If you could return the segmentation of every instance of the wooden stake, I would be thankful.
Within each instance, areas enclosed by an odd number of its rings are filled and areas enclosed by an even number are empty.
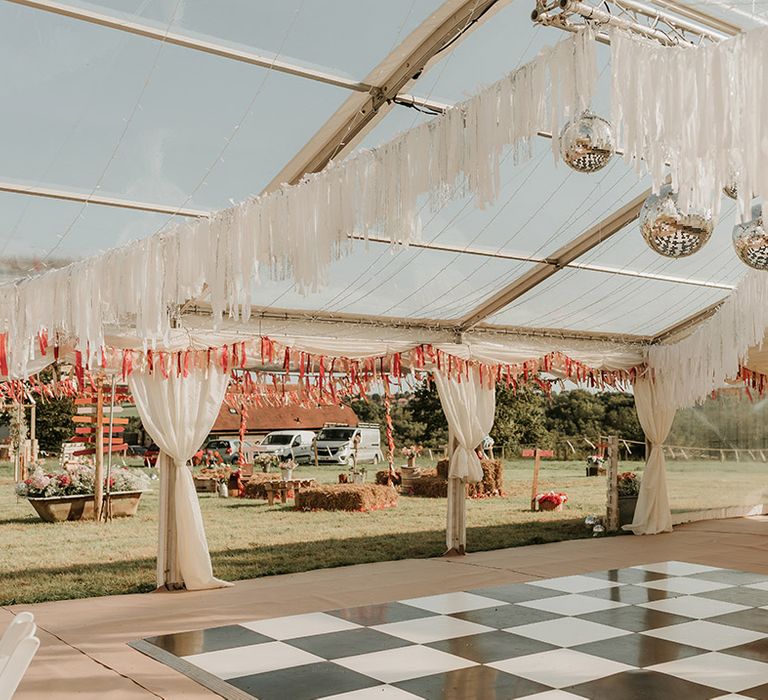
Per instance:
[[[104,424],[103,399],[103,383],[99,380],[97,391],[96,416],[95,450],[94,503],[94,518],[100,521],[102,512],[103,498],[104,464],[103,466],[104,442],[103,428]]]
[[[608,531],[615,531],[619,529],[618,479],[618,436],[611,436],[609,439],[609,447],[610,451],[608,473],[606,522]]]
[[[537,510],[536,497],[538,493],[538,487],[540,464],[541,457],[539,448],[534,448],[534,465],[531,500],[531,510]]]

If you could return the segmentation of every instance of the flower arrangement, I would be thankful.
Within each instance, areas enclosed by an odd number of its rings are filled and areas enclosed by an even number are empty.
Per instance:
[[[21,497],[30,498],[39,498],[62,497],[94,494],[95,472],[94,468],[88,465],[70,464],[61,471],[55,472],[45,472],[40,468],[36,469],[30,477],[16,485],[16,494]],[[109,480],[109,490],[114,492],[125,491],[143,491],[149,489],[150,484],[147,475],[143,472],[120,467],[112,469]],[[105,490],[108,482],[105,477]]]
[[[272,469],[280,466],[280,459],[277,455],[266,453],[262,453],[255,455],[253,459],[254,467],[260,467],[263,473],[267,473]]]
[[[412,445],[401,448],[401,454],[408,459],[418,457],[423,451],[423,447],[419,445]]]
[[[605,461],[605,458],[599,455],[594,454],[587,457],[586,462],[588,466],[597,466],[599,467],[603,465]]]
[[[545,493],[540,493],[536,495],[534,500],[538,509],[543,510],[549,510],[562,509],[562,505],[568,501],[567,493],[550,491]]]
[[[624,472],[618,475],[618,493],[619,497],[635,497],[639,494],[640,486],[640,480],[635,472]]]

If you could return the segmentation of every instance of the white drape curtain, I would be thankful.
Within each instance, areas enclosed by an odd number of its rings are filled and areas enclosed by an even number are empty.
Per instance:
[[[207,370],[194,370],[186,377],[180,377],[173,373],[167,379],[158,374],[134,373],[129,377],[129,385],[145,429],[158,446],[171,459],[162,461],[176,471],[174,498],[175,505],[174,514],[177,537],[178,564],[186,589],[198,590],[231,585],[214,577],[198,499],[191,472],[187,464],[211,429],[224,399],[229,377],[218,368],[211,367]]]
[[[495,411],[495,382],[482,384],[478,368],[473,368],[467,376],[462,376],[460,382],[445,375],[439,370],[434,370],[434,377],[443,410],[452,433],[458,443],[452,453],[449,468],[449,478],[456,478],[471,482],[480,482],[483,476],[480,461],[474,450],[492,430]]]
[[[634,395],[637,414],[641,425],[650,444],[650,450],[643,474],[639,496],[632,524],[624,526],[625,530],[630,530],[639,535],[672,531],[672,520],[667,491],[665,458],[661,446],[669,434],[676,411],[675,405],[670,392],[666,390],[663,383],[640,377],[634,384]]]

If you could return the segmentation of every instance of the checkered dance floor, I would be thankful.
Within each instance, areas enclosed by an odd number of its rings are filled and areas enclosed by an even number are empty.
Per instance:
[[[405,700],[412,699],[491,700],[526,698],[533,700],[604,699],[768,699],[768,576],[679,562],[661,563],[418,598],[322,613],[313,613],[161,636],[136,642],[132,646],[186,674],[225,697],[267,700]]]

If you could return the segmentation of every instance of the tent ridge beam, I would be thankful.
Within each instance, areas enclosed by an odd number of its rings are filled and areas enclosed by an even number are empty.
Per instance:
[[[446,252],[490,258],[550,265],[559,269],[565,267],[621,276],[670,282],[679,284],[720,289],[731,291],[736,287],[731,284],[639,271],[623,268],[586,263],[572,262],[563,265],[556,259],[552,259],[506,252],[501,250],[494,250],[466,246],[445,244],[430,242],[410,242],[406,247],[442,252]],[[349,237],[356,240],[380,244],[392,245],[392,241],[386,237],[376,236],[367,236],[360,234],[354,234]]]
[[[268,69],[358,92],[367,93],[373,88],[369,84],[322,71],[304,67],[252,52],[235,49],[219,43],[197,39],[183,34],[165,31],[147,24],[121,19],[117,17],[50,0],[5,0],[11,3],[143,37],[161,42]]]
[[[90,204],[155,213],[169,214],[193,218],[204,218],[210,216],[210,212],[206,211],[170,205],[143,202],[116,197],[80,193],[39,186],[31,186],[8,182],[0,181],[0,192],[24,195],[66,201]]]
[[[516,279],[460,320],[460,329],[467,330],[501,310],[600,244],[608,239],[637,218],[644,202],[651,192],[647,190],[567,244],[556,251],[544,261],[539,263],[531,270]]]
[[[716,302],[675,323],[654,336],[652,340],[652,344],[660,344],[672,339],[702,322],[712,316],[721,307],[725,300],[724,299]]]

